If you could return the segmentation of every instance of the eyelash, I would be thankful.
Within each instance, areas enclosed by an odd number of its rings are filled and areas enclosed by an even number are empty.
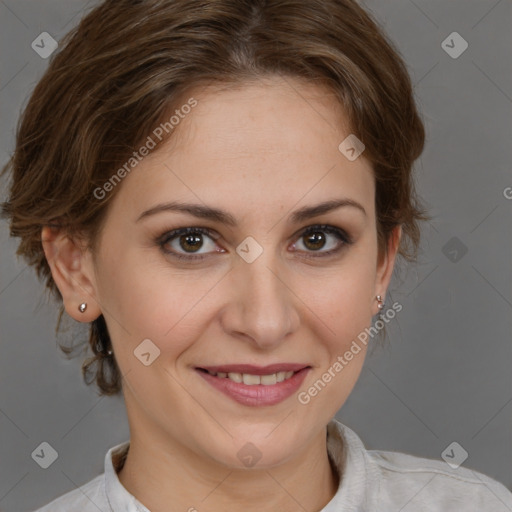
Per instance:
[[[201,234],[209,236],[214,241],[219,238],[215,231],[207,228],[197,227],[186,227],[167,231],[158,237],[155,241],[163,253],[179,260],[198,261],[202,260],[212,255],[212,253],[204,254],[195,254],[191,253],[187,255],[167,250],[165,247],[169,242],[182,235],[191,234]],[[318,224],[306,227],[299,235],[298,239],[310,234],[318,232],[323,232],[335,235],[342,244],[335,248],[328,251],[319,252],[314,255],[314,251],[309,251],[313,253],[303,257],[312,258],[327,257],[339,252],[346,246],[353,244],[352,238],[343,230],[334,226],[323,224]]]

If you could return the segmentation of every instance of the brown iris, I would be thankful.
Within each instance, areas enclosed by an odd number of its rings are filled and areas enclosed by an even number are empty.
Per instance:
[[[201,248],[203,244],[202,235],[198,234],[187,234],[179,236],[179,240],[180,245],[186,252],[194,252],[198,249]]]
[[[321,249],[325,244],[325,234],[319,231],[307,234],[303,237],[305,245],[310,249],[315,250]]]

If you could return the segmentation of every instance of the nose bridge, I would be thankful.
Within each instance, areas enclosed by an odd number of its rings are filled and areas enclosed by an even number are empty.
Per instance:
[[[264,247],[260,245],[262,252],[251,262],[242,257],[235,270],[235,278],[238,290],[237,297],[239,314],[237,330],[243,332],[249,336],[260,346],[271,346],[278,343],[290,332],[296,327],[296,320],[297,316],[294,310],[293,295],[287,285],[282,263],[269,241]],[[249,251],[255,251],[255,246],[248,242]],[[242,248],[248,249],[241,244]]]

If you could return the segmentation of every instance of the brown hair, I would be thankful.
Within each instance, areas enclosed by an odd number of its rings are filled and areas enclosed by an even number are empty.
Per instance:
[[[18,125],[15,151],[2,172],[13,171],[9,200],[2,204],[3,215],[10,219],[10,233],[21,240],[16,254],[23,256],[58,300],[63,300],[54,282],[42,248],[40,231],[44,225],[60,224],[71,237],[83,234],[92,250],[118,186],[101,201],[92,192],[106,182],[180,102],[193,87],[213,83],[238,84],[276,74],[322,84],[334,92],[346,111],[352,131],[365,145],[365,157],[372,163],[376,182],[376,208],[379,255],[384,255],[392,229],[401,224],[403,232],[398,254],[410,262],[416,259],[420,238],[419,221],[430,219],[419,205],[412,176],[412,166],[423,150],[425,134],[414,100],[410,78],[402,58],[376,21],[353,0],[107,0],[96,7],[64,38],[32,95]],[[94,355],[81,366],[88,385],[95,380],[101,394],[117,394],[121,389],[121,374],[113,357],[104,356],[110,341],[103,314],[90,326],[89,343]],[[64,311],[61,307],[57,331]]]

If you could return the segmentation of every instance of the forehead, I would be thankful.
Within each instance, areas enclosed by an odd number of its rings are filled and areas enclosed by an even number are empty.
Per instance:
[[[372,213],[374,190],[373,175],[370,163],[362,156],[351,162],[339,151],[338,146],[350,133],[349,124],[341,106],[332,93],[323,87],[288,78],[274,78],[232,87],[209,87],[190,91],[186,98],[193,97],[197,104],[193,109],[184,109],[171,137],[153,149],[124,180],[119,196],[116,201],[133,210],[132,219],[145,208],[174,199],[208,203],[213,202],[217,206],[229,204],[244,215],[250,206],[286,209],[302,200],[306,205],[321,200],[347,196],[365,204],[368,214]]]

